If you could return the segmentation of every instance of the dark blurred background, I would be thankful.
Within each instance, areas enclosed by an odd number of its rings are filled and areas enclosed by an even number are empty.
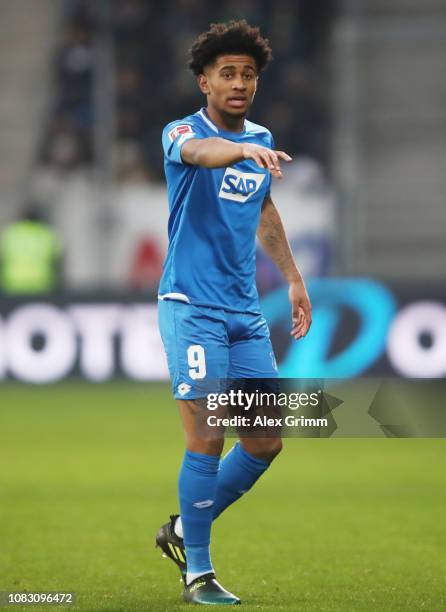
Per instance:
[[[275,61],[262,77],[251,120],[270,126],[282,147],[294,154],[306,154],[327,165],[329,145],[329,72],[327,64],[327,42],[335,12],[335,0],[325,0],[317,3],[306,0],[272,2],[268,0],[223,1],[217,4],[198,0],[170,0],[161,3],[142,0],[118,0],[106,3],[71,0],[65,3],[61,35],[55,55],[53,74],[56,82],[51,112],[38,160],[44,164],[73,169],[94,161],[94,125],[98,110],[95,106],[94,86],[95,70],[95,46],[101,38],[110,48],[114,85],[111,95],[113,96],[115,166],[117,177],[122,180],[143,179],[159,181],[164,178],[159,144],[160,130],[171,120],[192,113],[205,103],[194,78],[187,68],[187,52],[196,36],[213,22],[244,18],[250,23],[260,26],[261,30],[272,41]],[[70,143],[71,155],[61,155],[58,145],[62,141]]]

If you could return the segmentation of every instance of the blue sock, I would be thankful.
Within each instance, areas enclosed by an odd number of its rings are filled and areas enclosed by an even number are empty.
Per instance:
[[[268,462],[257,458],[245,451],[238,441],[220,463],[220,469],[218,474],[216,499],[213,508],[213,519],[215,519],[230,505],[242,496],[245,492],[249,490],[270,465]]]
[[[186,450],[179,478],[179,489],[180,509],[187,563],[188,574],[202,574],[212,571],[212,567],[209,550],[211,526],[213,518],[213,507],[215,500],[217,485],[217,479],[220,456],[211,456]]]

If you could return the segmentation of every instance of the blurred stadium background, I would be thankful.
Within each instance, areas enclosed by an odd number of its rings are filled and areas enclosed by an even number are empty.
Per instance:
[[[275,60],[261,79],[250,119],[270,127],[278,147],[294,156],[282,180],[273,186],[273,197],[283,217],[292,248],[308,283],[314,307],[314,323],[308,338],[291,345],[286,290],[271,261],[259,250],[257,280],[283,377],[359,377],[446,378],[446,80],[446,6],[442,0],[246,0],[211,2],[200,0],[38,0],[1,0],[0,111],[0,382],[1,458],[0,589],[78,589],[83,609],[174,609],[179,589],[151,551],[151,532],[175,506],[175,479],[182,452],[181,433],[167,382],[167,368],[156,324],[156,291],[166,247],[167,204],[162,165],[161,130],[168,121],[190,114],[204,104],[186,67],[186,52],[195,36],[212,22],[242,17],[259,26],[272,43]],[[215,552],[227,575],[241,581],[255,608],[321,610],[446,609],[438,568],[445,568],[443,519],[446,501],[442,477],[446,463],[443,441],[332,441],[307,441],[292,445],[252,502],[245,500],[217,530],[225,544]],[[257,504],[270,507],[279,524],[287,524],[299,504],[299,525],[282,552],[261,549],[281,569],[276,602],[239,563],[238,546],[230,546],[231,534]],[[264,517],[260,525],[245,525],[252,535],[270,527]]]

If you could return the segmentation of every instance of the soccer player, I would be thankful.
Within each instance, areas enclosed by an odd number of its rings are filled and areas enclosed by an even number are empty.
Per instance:
[[[209,553],[211,524],[225,509],[247,492],[268,468],[282,446],[280,437],[242,437],[221,461],[223,437],[204,437],[197,432],[196,417],[200,409],[198,399],[204,395],[200,384],[207,379],[270,379],[278,376],[268,328],[260,310],[255,281],[255,235],[283,274],[289,285],[292,321],[290,334],[297,340],[306,334],[311,323],[311,307],[303,279],[293,258],[279,214],[270,196],[271,177],[281,178],[281,162],[292,159],[286,153],[276,150],[270,130],[245,119],[256,93],[259,75],[271,59],[269,41],[261,36],[260,31],[243,20],[214,24],[197,38],[192,47],[189,66],[197,78],[198,86],[207,99],[207,106],[194,114],[168,124],[162,135],[170,215],[168,224],[169,246],[159,290],[159,326],[167,357],[174,395],[177,399],[185,433],[186,449],[179,477],[180,515],[172,515],[170,521],[159,529],[155,542],[180,568],[184,582],[183,600],[199,604],[237,604],[241,601],[217,582]]]

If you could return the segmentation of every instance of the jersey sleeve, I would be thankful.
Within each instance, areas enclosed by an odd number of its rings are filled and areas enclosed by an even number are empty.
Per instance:
[[[187,140],[194,139],[199,139],[206,138],[206,135],[200,126],[199,126],[191,120],[180,120],[169,123],[164,129],[162,136],[162,144],[165,157],[170,161],[180,164],[185,164],[181,156],[181,148]]]

